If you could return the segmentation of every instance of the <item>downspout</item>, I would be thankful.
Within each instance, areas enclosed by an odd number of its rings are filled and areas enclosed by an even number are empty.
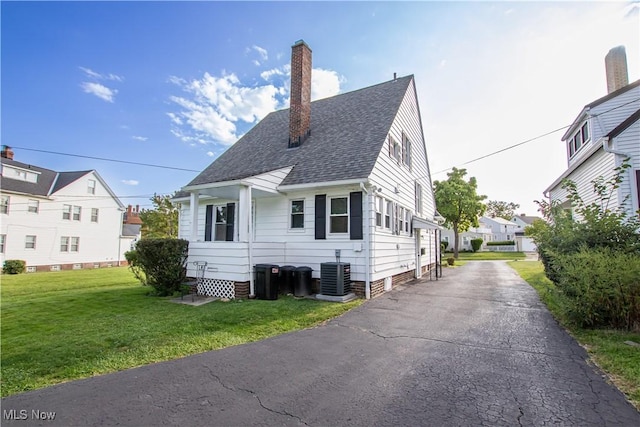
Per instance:
[[[629,159],[631,158],[631,154],[608,148],[609,141],[610,141],[608,136],[604,136],[602,146],[605,152],[614,154],[615,155],[619,155]],[[629,186],[631,198],[631,209],[633,213],[633,208],[636,204],[635,195],[636,192],[631,191],[632,187],[633,179],[633,169],[629,167],[627,171],[629,182]]]
[[[366,224],[364,232],[365,246],[365,298],[370,300],[371,296],[370,283],[371,277],[370,268],[371,270],[370,251],[370,199],[371,195],[363,183],[360,183],[360,187],[366,195],[365,212],[365,219],[364,223]]]
[[[250,274],[249,273],[250,283],[250,297],[255,297],[253,266],[253,244],[252,215],[252,188],[249,184],[247,187],[246,197],[245,195],[246,201],[245,205],[247,206],[248,212],[248,254]]]

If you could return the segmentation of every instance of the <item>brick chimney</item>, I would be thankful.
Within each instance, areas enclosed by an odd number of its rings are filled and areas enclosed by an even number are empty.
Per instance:
[[[289,148],[299,146],[310,133],[311,101],[311,82],[312,62],[311,49],[303,40],[299,40],[292,46],[291,67],[291,81],[289,123]]]
[[[10,160],[13,160],[14,156],[14,153],[10,146],[4,145],[3,144],[2,149],[0,155],[2,158],[6,158]]]
[[[623,46],[617,46],[609,51],[605,58],[605,63],[608,93],[613,92],[629,84],[628,80],[627,61],[625,47]]]

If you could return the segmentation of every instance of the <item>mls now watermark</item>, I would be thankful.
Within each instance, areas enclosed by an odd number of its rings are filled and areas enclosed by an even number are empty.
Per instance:
[[[6,420],[54,420],[56,416],[56,412],[36,410],[36,409],[29,410],[23,409],[11,409],[9,410],[3,410],[3,419]]]

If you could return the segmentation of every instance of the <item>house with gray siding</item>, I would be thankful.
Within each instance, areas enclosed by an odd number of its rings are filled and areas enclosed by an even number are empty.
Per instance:
[[[319,279],[321,263],[335,261],[338,254],[341,262],[350,263],[353,290],[362,297],[372,297],[414,278],[431,273],[439,258],[436,213],[428,160],[414,77],[410,75],[332,97],[311,102],[311,50],[302,40],[292,46],[290,108],[270,113],[182,189],[173,200],[181,205],[179,236],[189,240],[188,275],[196,277],[196,263],[207,263],[202,273],[207,295],[245,297],[254,294],[254,265],[262,263],[311,267],[313,280]]]

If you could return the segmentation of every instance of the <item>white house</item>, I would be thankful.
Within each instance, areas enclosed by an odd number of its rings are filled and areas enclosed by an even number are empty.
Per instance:
[[[515,238],[515,234],[519,227],[516,223],[510,221],[500,217],[492,217],[482,216],[479,221],[491,230],[491,241],[513,241]]]
[[[483,239],[483,247],[488,242],[493,240],[492,230],[479,220],[479,227],[472,227],[468,230],[463,232],[459,232],[458,239],[459,237],[458,246],[459,250],[464,250],[468,251],[472,250],[471,240],[476,239]],[[441,240],[448,243],[447,251],[453,251],[455,235],[453,229],[448,228],[444,228],[441,233]]]
[[[593,189],[592,181],[601,176],[606,180],[610,179],[615,173],[614,169],[622,164],[625,159],[629,159],[631,166],[624,175],[619,187],[610,199],[607,207],[612,210],[622,209],[630,216],[635,215],[639,208],[640,192],[640,79],[628,85],[625,78],[622,82],[622,87],[614,86],[610,88],[611,92],[585,106],[563,136],[562,141],[566,144],[568,167],[545,191],[551,202],[556,202],[568,209],[572,208],[571,203],[567,198],[567,191],[561,187],[564,179],[572,180],[576,185],[578,193],[586,205],[597,201],[597,196]],[[626,78],[626,63],[624,63],[624,72]],[[608,67],[607,74],[611,73]]]
[[[116,266],[125,261],[123,253],[131,248],[121,240],[123,205],[95,170],[67,172],[58,172],[13,160],[13,150],[3,145],[1,161],[0,218],[0,260],[17,259],[26,261],[28,272]]]
[[[518,226],[515,233],[516,250],[524,252],[533,252],[537,250],[537,248],[531,237],[526,236],[524,231],[527,226],[532,225],[534,221],[543,219],[536,216],[528,216],[523,214],[512,217],[512,222]]]
[[[314,280],[320,278],[320,263],[335,261],[339,250],[340,261],[350,263],[354,292],[368,298],[430,271],[438,261],[437,226],[434,220],[435,208],[425,142],[413,76],[398,78],[369,87],[310,103],[311,75],[311,50],[302,40],[292,46],[291,108],[270,113],[186,186],[174,200],[181,203],[179,236],[189,239],[189,276],[195,276],[193,261],[207,261],[204,279],[210,284],[210,293],[243,297],[254,293],[254,265],[262,263],[311,267]]]

